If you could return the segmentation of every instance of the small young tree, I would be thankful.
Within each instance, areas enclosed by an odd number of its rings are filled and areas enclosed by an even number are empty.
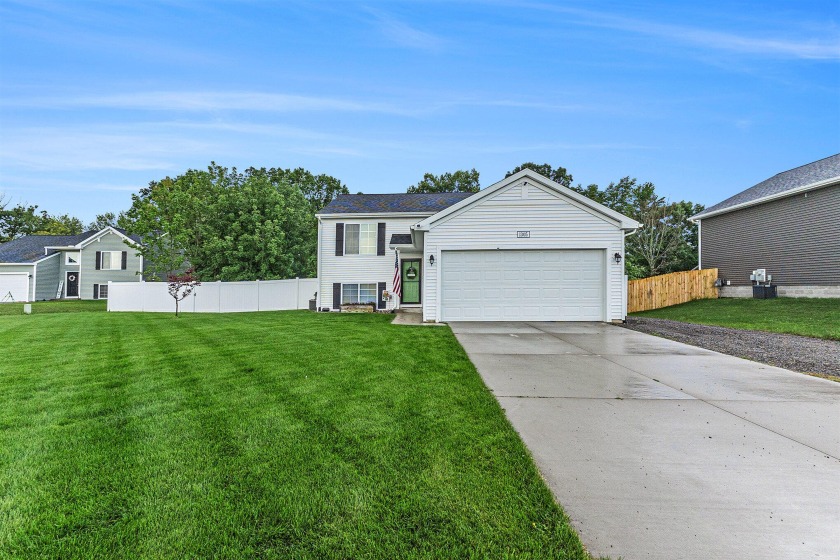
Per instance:
[[[179,317],[179,302],[191,294],[195,288],[201,284],[199,280],[194,275],[194,270],[191,268],[180,274],[170,274],[167,278],[169,294],[174,298],[176,307],[176,317]]]

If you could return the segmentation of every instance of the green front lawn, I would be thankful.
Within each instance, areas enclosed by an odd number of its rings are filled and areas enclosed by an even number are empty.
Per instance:
[[[665,308],[631,314],[635,316],[669,319],[685,322],[713,325],[742,329],[759,330],[830,339],[840,340],[840,299],[794,298],[765,299],[725,299],[700,300]]]
[[[89,312],[105,312],[107,307],[107,301],[103,300],[58,300],[52,301],[32,302],[32,313],[66,313]],[[24,303],[0,303],[0,316],[5,315],[24,315]]]
[[[3,357],[0,361],[0,557],[87,558],[423,558],[587,558],[582,546],[537,471],[527,451],[448,328],[392,327],[390,316],[284,312],[173,316],[169,314],[63,313],[0,317]]]

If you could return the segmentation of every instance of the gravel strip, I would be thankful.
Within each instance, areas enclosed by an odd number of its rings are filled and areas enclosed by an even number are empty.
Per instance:
[[[629,329],[659,336],[680,342],[755,361],[804,373],[815,373],[840,377],[840,342],[801,336],[696,324],[656,318],[628,317],[627,322],[621,326]]]

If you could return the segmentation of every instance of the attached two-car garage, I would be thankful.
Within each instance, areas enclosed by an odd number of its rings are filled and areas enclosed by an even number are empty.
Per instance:
[[[626,282],[624,256],[625,237],[639,228],[639,223],[527,168],[413,225],[413,239],[421,241],[425,255],[423,271],[423,318],[427,321],[620,321],[626,317]]]
[[[476,250],[472,251],[441,251],[441,312],[443,321],[486,321],[501,320],[526,321],[605,321],[605,250]]]

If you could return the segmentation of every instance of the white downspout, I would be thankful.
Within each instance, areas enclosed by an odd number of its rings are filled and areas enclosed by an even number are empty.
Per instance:
[[[318,289],[316,299],[316,311],[321,309],[322,285],[321,269],[322,263],[322,222],[320,217],[318,217],[317,250],[317,257],[316,274],[318,281],[317,285]]]

